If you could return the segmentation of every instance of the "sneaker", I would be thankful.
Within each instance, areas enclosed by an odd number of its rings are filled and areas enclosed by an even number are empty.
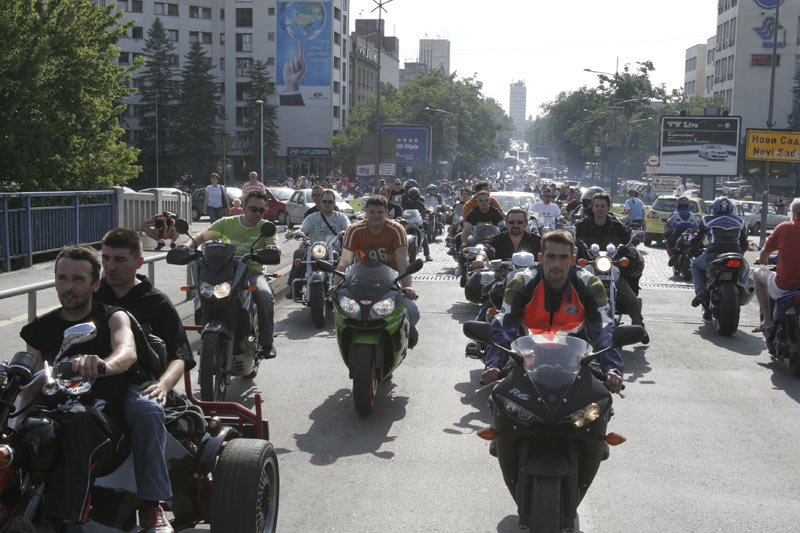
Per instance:
[[[692,307],[697,307],[701,305],[706,299],[706,291],[704,290],[695,295],[694,299],[690,302]]]
[[[139,510],[138,514],[139,518],[139,524],[142,532],[147,533],[174,533],[174,530],[164,515],[164,511],[160,505],[159,506],[151,507],[145,509]]]
[[[711,320],[713,317],[711,311],[708,309],[704,308],[703,313],[703,317],[702,315],[703,320]]]
[[[674,255],[671,255],[668,262],[668,266],[672,267],[673,265],[674,267],[677,262],[679,257],[677,254],[672,254]]]
[[[432,257],[430,255],[426,255],[428,256],[425,256],[425,260],[426,262],[430,262],[432,261]]]
[[[264,359],[274,359],[277,355],[276,349],[273,344],[269,349],[270,350],[264,350],[265,356],[264,354]]]
[[[644,331],[644,334],[641,343],[646,345],[649,344],[650,340],[649,334],[644,326],[644,324],[641,324],[642,327]]]
[[[159,240],[157,245],[155,249],[155,251],[158,251],[162,249],[165,245],[165,241],[161,240]]]

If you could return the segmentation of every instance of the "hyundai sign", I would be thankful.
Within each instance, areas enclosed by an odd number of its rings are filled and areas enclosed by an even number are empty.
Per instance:
[[[396,163],[401,164],[409,164],[414,162],[427,163],[431,163],[431,130],[430,126],[415,125],[385,125],[381,127],[381,134],[392,134],[396,135]]]
[[[696,116],[661,116],[660,156],[660,173],[668,175],[688,175],[737,176],[739,140],[740,136],[741,118],[732,116],[722,117]]]

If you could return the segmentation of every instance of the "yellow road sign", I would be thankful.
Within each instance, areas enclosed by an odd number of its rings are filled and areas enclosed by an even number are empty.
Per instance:
[[[796,132],[763,130],[758,130],[748,129],[746,137],[746,146],[745,159],[753,161],[796,162],[800,162],[800,133]]]

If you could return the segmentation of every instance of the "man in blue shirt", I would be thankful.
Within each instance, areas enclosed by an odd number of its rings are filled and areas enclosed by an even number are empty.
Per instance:
[[[636,192],[632,189],[628,191],[628,198],[625,202],[625,212],[628,216],[632,224],[638,223],[641,229],[644,229],[644,207],[642,201],[637,196]]]

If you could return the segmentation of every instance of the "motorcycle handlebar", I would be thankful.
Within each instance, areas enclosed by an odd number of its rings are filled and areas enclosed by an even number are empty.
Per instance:
[[[67,361],[62,361],[56,364],[54,369],[57,374],[64,378],[71,378],[77,375],[72,368],[72,361],[71,360]],[[103,362],[99,362],[97,368],[99,375],[106,375],[106,364]]]

